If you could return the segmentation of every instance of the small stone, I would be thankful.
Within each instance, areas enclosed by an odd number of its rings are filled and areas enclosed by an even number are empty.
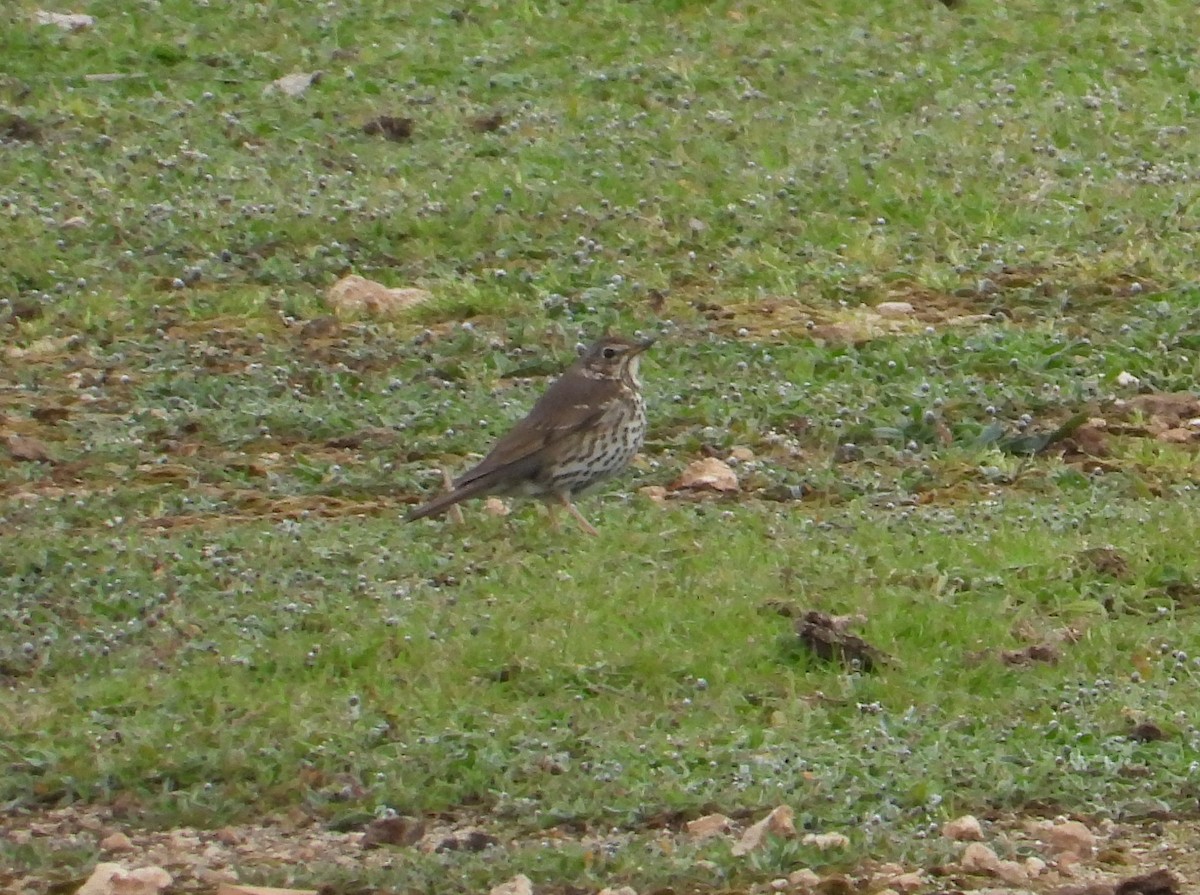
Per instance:
[[[94,26],[95,20],[93,16],[79,13],[69,13],[67,14],[40,10],[35,14],[38,24],[55,26],[63,30],[72,31],[86,30]]]
[[[1073,853],[1081,857],[1089,856],[1095,848],[1096,836],[1083,824],[1077,821],[1066,821],[1052,827],[1046,834],[1047,841],[1056,852],[1067,853]]]
[[[790,885],[794,887],[811,889],[817,886],[820,882],[821,878],[816,872],[809,868],[803,868],[790,873],[787,878]]]
[[[125,852],[134,850],[135,846],[131,839],[124,832],[116,831],[101,839],[98,846],[103,850],[113,852]]]
[[[1068,877],[1073,877],[1078,873],[1078,868],[1081,862],[1079,855],[1074,852],[1066,852],[1057,857],[1054,865],[1055,869],[1060,875]]]
[[[739,487],[738,477],[729,465],[716,457],[707,457],[690,463],[681,475],[671,486],[671,490],[705,490],[723,493],[736,492]]]
[[[822,851],[826,851],[834,849],[849,847],[850,842],[849,838],[843,834],[839,833],[811,833],[804,836],[801,842],[806,845],[811,845]]]
[[[764,818],[747,829],[739,842],[733,845],[731,853],[735,856],[743,856],[762,847],[766,841],[767,835],[771,834],[785,838],[792,838],[796,835],[793,810],[784,804],[775,808]]]
[[[489,497],[484,501],[483,510],[486,514],[497,517],[504,517],[509,515],[511,511],[506,503],[501,499],[497,497]]]
[[[533,895],[533,888],[531,880],[525,874],[518,874],[508,881],[500,884],[494,887],[490,890],[489,895]]]
[[[769,886],[774,891],[786,891],[790,886],[788,880],[785,878],[777,878],[770,881]]]
[[[823,878],[816,887],[820,895],[857,895],[859,888],[851,878],[843,873],[833,873]]]
[[[946,822],[942,828],[942,836],[955,841],[981,841],[985,838],[981,825],[977,818],[972,815],[965,815]]]
[[[1041,875],[1045,870],[1047,865],[1045,861],[1035,856],[1030,856],[1024,861],[1026,871],[1030,878],[1035,878]]]
[[[84,814],[79,818],[78,823],[81,829],[98,833],[104,829],[105,825],[104,821],[99,817],[93,814]],[[33,416],[38,416],[36,409]]]
[[[390,816],[373,820],[366,828],[361,844],[362,849],[378,848],[383,845],[410,846],[420,841],[425,831],[425,826],[420,819],[407,816]]]
[[[315,72],[294,72],[279,78],[264,87],[262,93],[266,95],[276,92],[280,92],[290,97],[298,97],[305,93],[309,87],[318,82],[322,75],[321,71]]]
[[[720,813],[706,815],[688,822],[685,828],[688,835],[695,841],[701,841],[731,832],[734,822],[728,817]]]
[[[886,301],[880,303],[875,306],[875,312],[880,316],[885,318],[894,319],[909,317],[915,313],[915,308],[911,303],[904,301]]]
[[[744,446],[736,446],[730,450],[729,454],[730,458],[742,462],[748,462],[754,460],[755,455],[752,449]]]
[[[920,871],[913,871],[894,876],[888,881],[891,887],[902,893],[910,893],[919,889],[924,886],[926,881],[924,873]]]
[[[960,865],[964,872],[976,874],[995,875],[999,871],[1000,861],[993,849],[979,843],[970,843],[965,848],[960,859]]]
[[[50,463],[52,460],[45,444],[40,440],[31,436],[26,436],[11,434],[5,440],[8,451],[14,460],[25,462]]]
[[[220,886],[223,884],[235,884],[239,881],[237,873],[229,869],[217,869],[201,866],[195,870],[196,879],[200,882],[208,886]]]
[[[1141,380],[1136,376],[1125,371],[1121,371],[1117,376],[1115,380],[1117,385],[1123,387],[1136,387],[1141,384]]]
[[[1014,886],[1026,884],[1029,880],[1029,875],[1024,865],[1018,862],[1009,860],[999,861],[996,871],[997,877],[1007,884]]]
[[[352,274],[339,280],[329,288],[326,297],[330,305],[336,312],[354,314],[361,313],[373,316],[386,316],[396,314],[431,300],[434,296],[429,291],[417,288],[392,288],[360,276]]]
[[[82,885],[75,895],[156,895],[172,884],[172,877],[163,868],[154,866],[128,870],[115,863],[99,863],[86,882]]]
[[[239,844],[242,840],[241,836],[235,828],[226,826],[216,830],[213,837],[220,843],[227,846],[234,846]]]
[[[1155,436],[1156,440],[1164,443],[1177,444],[1183,444],[1191,442],[1194,438],[1196,433],[1190,429],[1177,427],[1164,430]]]
[[[599,891],[598,895],[638,895],[637,891],[633,888],[629,886],[622,886],[617,888],[607,887]]]

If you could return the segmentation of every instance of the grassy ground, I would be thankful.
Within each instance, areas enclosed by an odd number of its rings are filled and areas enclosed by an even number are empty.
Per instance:
[[[382,812],[476,819],[510,846],[477,854],[412,855],[390,867],[262,870],[261,882],[364,882],[405,890],[448,883],[471,892],[522,870],[539,883],[727,886],[872,857],[935,862],[947,853],[929,829],[955,813],[1048,810],[1131,818],[1198,807],[1200,566],[1193,543],[1200,516],[1190,397],[1166,409],[1151,396],[1192,390],[1200,357],[1196,276],[1200,85],[1185,0],[1094,3],[809,3],[437,3],[81,4],[97,25],[71,34],[33,23],[34,4],[19,0],[0,15],[0,213],[7,247],[0,272],[0,531],[0,799],[11,822],[51,806],[105,804],[131,828],[227,824],[297,813],[346,828]],[[602,536],[549,531],[539,509],[404,527],[397,517],[523,412],[580,341],[609,325],[662,337],[644,371],[652,417],[644,464],[582,507]],[[847,833],[851,850],[833,856],[790,841],[738,860],[724,843],[661,845],[660,830],[710,810],[753,817],[785,802],[806,829]],[[893,661],[868,673],[821,661],[801,650],[777,603],[863,617],[857,631]],[[433,291],[436,301],[396,321],[329,321],[323,291],[348,271]],[[749,447],[738,496],[656,503],[636,489],[670,483],[691,459]],[[84,871],[98,851],[0,840],[0,861],[55,877]],[[297,99],[262,88],[293,70],[324,74]],[[1058,661],[1011,665],[1000,652],[1053,642]],[[380,115],[412,119],[405,142],[363,131]],[[871,313],[884,300],[913,304],[898,320]],[[1049,444],[1058,425],[1107,419]]]

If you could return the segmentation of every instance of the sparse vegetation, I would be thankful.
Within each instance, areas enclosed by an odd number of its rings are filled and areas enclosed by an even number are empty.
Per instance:
[[[0,212],[7,248],[0,271],[0,824],[9,831],[49,808],[103,806],[126,829],[311,821],[350,830],[387,811],[480,824],[499,848],[248,869],[255,881],[475,892],[521,871],[542,885],[728,888],[874,858],[933,864],[952,852],[931,830],[958,812],[1070,812],[1093,818],[1191,814],[1200,803],[1200,560],[1195,556],[1200,289],[1196,284],[1200,85],[1186,0],[1006,4],[665,2],[250,4],[88,2],[95,27],[73,32],[34,23],[35,4],[18,0],[0,14]],[[466,524],[398,524],[405,510],[522,414],[580,341],[609,326],[661,336],[644,369],[652,424],[643,463],[585,506],[601,537],[550,531],[536,506],[499,519],[468,508]],[[793,840],[735,859],[724,837],[699,843],[663,833],[707,811],[752,818],[786,802],[802,828],[849,835],[850,849],[824,853]],[[800,647],[780,604],[863,618],[854,631],[890,660],[868,672]],[[349,271],[394,285],[428,288],[436,300],[393,320],[332,318],[323,293]],[[77,877],[100,856],[94,836],[0,841],[0,861],[47,884]],[[735,450],[739,494],[649,497],[638,488],[670,485],[689,460]],[[299,97],[263,89],[281,75],[323,72]]]

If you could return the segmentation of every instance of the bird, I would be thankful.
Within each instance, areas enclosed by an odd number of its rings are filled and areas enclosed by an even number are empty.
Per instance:
[[[488,495],[517,495],[543,498],[549,509],[553,526],[557,527],[557,508],[564,508],[590,536],[599,534],[574,505],[573,498],[583,491],[620,473],[640,450],[649,426],[638,368],[644,352],[655,342],[653,338],[634,340],[607,333],[585,349],[578,359],[549,387],[525,417],[497,441],[482,461],[453,482],[453,489],[408,513],[406,522],[439,515],[466,499]]]

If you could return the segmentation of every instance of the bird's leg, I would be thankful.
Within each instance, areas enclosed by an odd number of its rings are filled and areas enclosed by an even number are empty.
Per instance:
[[[584,531],[590,535],[595,536],[600,533],[585,519],[572,502],[568,493],[562,492],[555,496],[558,504],[566,509],[569,514],[576,520]]]
[[[449,509],[448,514],[451,520],[455,524],[464,524],[464,518],[461,507],[456,504]],[[448,471],[443,467],[442,474],[445,488],[448,493],[454,490],[453,480]]]

